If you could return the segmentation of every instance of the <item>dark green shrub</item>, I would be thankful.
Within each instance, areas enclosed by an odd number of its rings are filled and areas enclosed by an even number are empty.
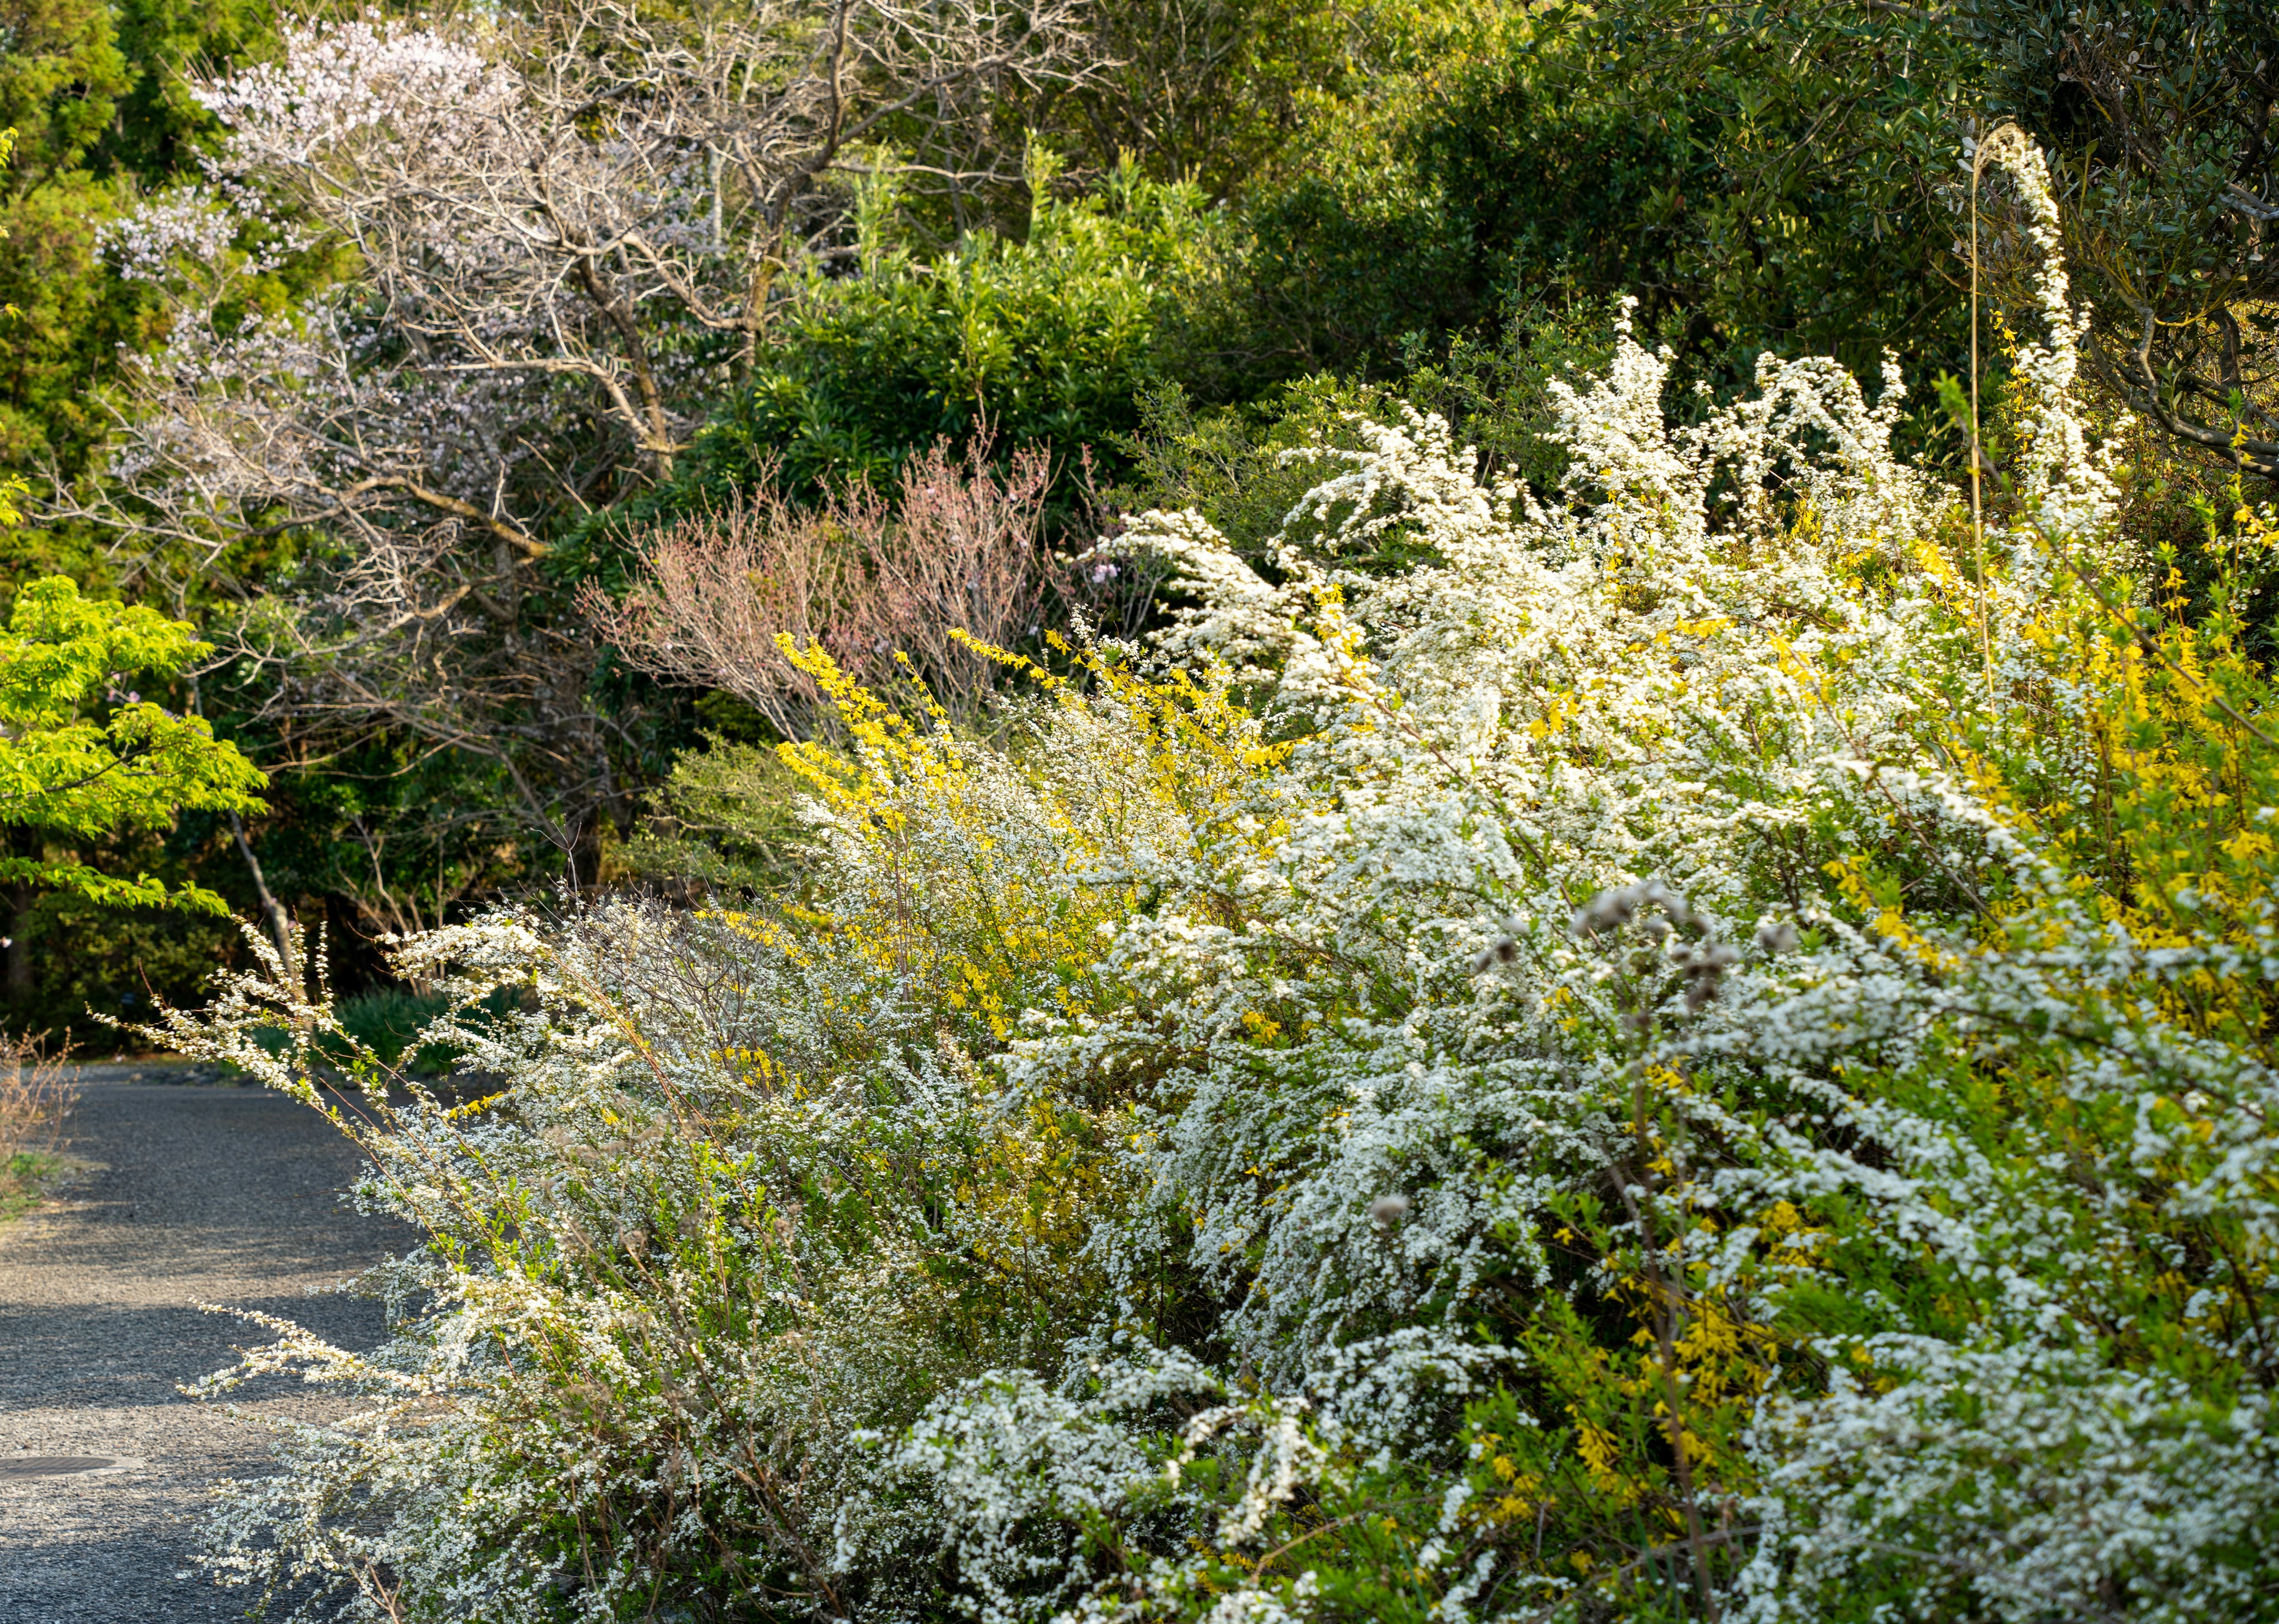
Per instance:
[[[459,1057],[456,1046],[417,1042],[423,1029],[451,1010],[450,1000],[440,993],[423,993],[404,986],[383,986],[341,998],[334,1004],[338,1023],[355,1045],[336,1038],[319,1043],[319,1052],[345,1067],[360,1050],[390,1068],[431,1076],[448,1072]],[[467,1010],[461,1018],[479,1026],[508,1012],[517,1002],[512,989],[502,989]],[[256,1038],[270,1053],[281,1054],[288,1048],[288,1035],[281,1027],[257,1030]]]
[[[1723,384],[1744,382],[1759,350],[1834,354],[1869,374],[1888,346],[1927,366],[1950,364],[1959,351],[1950,198],[1955,148],[1985,78],[1977,42],[1946,21],[1867,4],[1708,11],[1659,1],[1592,11],[1553,6],[1498,19],[1371,103],[1326,103],[1311,134],[1315,164],[1259,189],[1245,209],[1244,247],[1194,325],[1192,372],[1207,394],[1236,399],[1264,379],[1331,371],[1383,378],[1456,334],[1493,333],[1514,305],[1637,295],[1642,328],[1674,344],[1684,372]]]
[[[414,1050],[413,1044],[423,1027],[449,1011],[449,1000],[438,993],[422,994],[406,988],[386,987],[373,990],[340,1000],[339,1010],[341,1023],[353,1037],[389,1065],[403,1065],[408,1052],[412,1053],[415,1069],[433,1069],[418,1062],[434,1058],[448,1062],[449,1053],[430,1045]]]
[[[1193,186],[1153,182],[1128,165],[1072,200],[1052,196],[1050,164],[1032,163],[1031,180],[1040,197],[1023,240],[975,231],[940,255],[924,256],[898,236],[900,216],[890,195],[873,195],[861,211],[851,272],[807,274],[785,302],[748,383],[730,392],[663,487],[612,509],[563,548],[555,567],[568,574],[611,576],[622,564],[615,538],[693,510],[726,506],[752,486],[771,481],[796,497],[862,479],[887,488],[905,459],[946,438],[959,445],[983,425],[999,453],[1044,443],[1072,461],[1086,448],[1112,456],[1112,441],[1138,425],[1135,397],[1158,376],[1157,330],[1218,226]]]

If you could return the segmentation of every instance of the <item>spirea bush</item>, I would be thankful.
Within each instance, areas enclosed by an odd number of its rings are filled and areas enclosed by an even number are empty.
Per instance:
[[[275,1590],[314,1577],[359,1619],[1043,1620],[2240,1620],[2279,1616],[2275,1026],[2275,710],[2231,607],[2185,624],[2153,558],[2113,531],[2114,491],[2073,406],[2074,333],[2039,157],[2002,152],[2048,260],[1982,537],[1962,496],[1892,457],[1898,377],[1873,401],[1833,363],[1763,361],[1752,395],[1680,432],[1665,425],[1665,361],[1623,337],[1607,375],[1554,397],[1572,468],[1557,502],[1487,484],[1434,418],[1359,424],[1255,568],[1193,514],[1151,513],[1109,545],[1173,562],[1186,605],[1155,644],[1078,646],[1008,712],[984,745],[795,651],[840,714],[840,743],[787,747],[806,785],[811,860],[796,898],[756,914],[599,904],[564,920],[507,912],[402,944],[402,965],[464,1004],[515,987],[511,1014],[434,1030],[469,1055],[471,1094],[339,1114],[373,1160],[363,1197],[422,1225],[427,1244],[375,1277],[399,1305],[393,1340],[357,1356],[291,1329],[206,1388],[292,1369],[361,1399],[348,1420],[280,1431],[277,1475],[232,1488],[211,1530],[220,1574]],[[272,973],[167,1030],[311,1099],[306,1069],[252,1041],[265,1023],[322,1044],[334,1012]]]

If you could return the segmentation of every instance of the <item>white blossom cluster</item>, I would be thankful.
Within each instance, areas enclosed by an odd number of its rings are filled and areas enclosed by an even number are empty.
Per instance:
[[[1573,471],[1557,502],[1487,483],[1436,418],[1364,424],[1260,568],[1193,514],[1150,514],[1113,545],[1170,558],[1190,601],[1152,650],[1107,647],[986,745],[876,726],[817,782],[810,898],[781,917],[679,919],[623,905],[553,927],[505,915],[405,946],[466,999],[518,985],[524,1014],[451,1028],[489,1104],[402,1111],[364,1137],[380,1161],[367,1192],[437,1237],[391,1279],[430,1294],[386,1352],[364,1361],[293,1337],[254,1362],[356,1385],[374,1401],[358,1421],[289,1436],[280,1476],[242,1487],[218,1528],[223,1570],[254,1579],[334,1574],[355,1617],[1358,1618],[1328,1552],[1359,1484],[1400,1477],[1419,1618],[1620,1617],[1587,1564],[1554,1563],[1487,1502],[1479,1406],[1546,1379],[1513,1305],[1616,1292],[1616,1260],[1569,1267],[1558,1235],[1589,1194],[1624,1247],[1778,1341],[1739,1445],[1745,1482],[1688,1491],[1728,1557],[1654,1601],[1654,1617],[2232,1620],[2267,1610],[2279,1522],[2276,1080],[2261,1049],[2193,1023],[2195,988],[2279,979],[2279,929],[2268,893],[2234,908],[2232,927],[2149,938],[2098,898],[2060,831],[2022,816],[1983,766],[2023,755],[2060,785],[2094,768],[2086,578],[2122,557],[2110,490],[2071,402],[2073,323],[2051,242],[2041,341],[2021,354],[2029,452],[1983,586],[1958,572],[1973,543],[1957,494],[1892,456],[1899,379],[1873,402],[1832,363],[1764,361],[1750,398],[1675,431],[1662,415],[1666,364],[1623,335],[1608,376],[1556,396]],[[304,1089],[249,1033],[265,1017],[315,1034],[329,1014],[271,977],[172,1036]],[[2152,1291],[2190,1296],[2154,1353],[2136,1352]],[[1347,562],[1389,534],[1429,561],[1390,576]],[[2047,1108],[2005,1115],[1978,1096],[2032,1084]],[[2022,195],[2047,200],[2037,154],[2006,157]]]
[[[193,87],[227,133],[204,184],[155,196],[112,229],[110,246],[121,268],[161,289],[172,305],[167,344],[138,366],[147,400],[114,456],[114,471],[177,524],[227,532],[234,509],[280,503],[313,520],[401,511],[453,525],[489,517],[510,532],[528,526],[526,475],[575,457],[548,428],[596,398],[632,445],[681,434],[693,410],[681,396],[706,369],[653,330],[677,320],[673,275],[631,271],[624,243],[662,218],[710,210],[694,193],[685,139],[592,141],[548,102],[546,83],[494,59],[507,42],[400,24],[352,20],[288,28],[284,57]],[[348,245],[359,272],[291,310],[260,286],[295,257]]]
[[[304,164],[321,157],[328,148],[369,131],[383,131],[395,141],[436,149],[414,159],[429,162],[461,151],[487,121],[512,115],[520,98],[511,73],[489,63],[472,46],[426,29],[387,26],[365,18],[325,26],[295,24],[287,29],[284,64],[258,64],[196,90],[197,99],[242,142],[286,163]]]

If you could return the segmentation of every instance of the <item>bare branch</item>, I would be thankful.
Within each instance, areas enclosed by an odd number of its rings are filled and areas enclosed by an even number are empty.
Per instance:
[[[860,485],[819,514],[799,511],[765,486],[730,510],[683,522],[644,541],[639,554],[645,578],[622,604],[589,587],[581,601],[607,639],[637,668],[664,678],[729,690],[750,704],[786,737],[804,737],[818,724],[819,695],[813,680],[783,655],[779,633],[802,647],[819,643],[856,681],[890,688],[901,663],[952,713],[971,714],[997,686],[1001,668],[963,640],[1008,648],[1035,633],[1053,565],[1041,548],[1042,504],[1050,469],[1042,452],[1021,452],[1001,479],[987,464],[985,436],[959,464],[941,443],[909,464],[894,505]]]

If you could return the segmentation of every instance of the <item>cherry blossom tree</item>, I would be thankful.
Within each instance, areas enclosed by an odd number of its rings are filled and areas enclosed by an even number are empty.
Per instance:
[[[425,25],[366,19],[292,28],[284,58],[196,86],[227,134],[203,185],[157,198],[112,234],[117,262],[164,290],[172,313],[167,342],[134,364],[105,485],[58,493],[52,512],[113,527],[153,578],[219,580],[242,607],[215,631],[244,674],[262,673],[269,715],[290,730],[388,727],[499,764],[526,818],[569,849],[602,808],[625,809],[608,724],[586,700],[596,643],[537,568],[557,526],[671,472],[708,402],[762,343],[778,279],[825,253],[864,177],[894,168],[963,191],[1017,178],[1019,156],[996,139],[1001,99],[1083,82],[1093,71],[1078,0],[784,0],[656,11],[618,0],[540,0],[533,5]],[[311,301],[280,300],[279,273],[328,254],[354,268]]]

